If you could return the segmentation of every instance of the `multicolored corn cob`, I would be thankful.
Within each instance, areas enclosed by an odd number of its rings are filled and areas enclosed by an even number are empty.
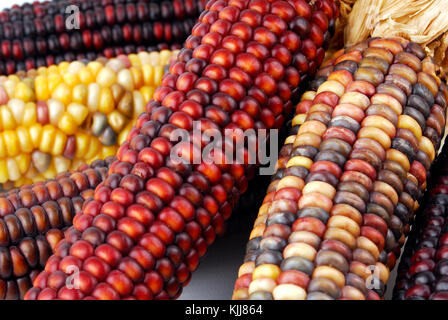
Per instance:
[[[171,132],[181,128],[191,135],[194,121],[200,121],[203,129],[238,129],[234,137],[237,141],[245,128],[266,129],[279,128],[293,105],[290,99],[302,79],[313,75],[324,58],[324,49],[330,37],[329,28],[339,13],[333,1],[321,0],[310,3],[299,0],[269,2],[265,0],[214,0],[208,2],[177,60],[170,67],[170,73],[164,76],[160,87],[117,153],[118,160],[111,166],[108,179],[95,190],[94,199],[85,204],[83,211],[74,218],[74,226],[79,236],[62,240],[48,261],[45,270],[35,278],[32,289],[27,292],[25,299],[172,299],[178,297],[209,246],[222,231],[224,222],[229,216],[240,194],[245,191],[254,166],[225,159],[222,163],[199,159],[199,165],[192,161],[196,151],[203,150],[205,140],[185,142],[170,141]],[[79,269],[76,280],[70,288],[63,284],[69,275],[68,265]],[[173,148],[185,161],[174,161],[171,155]],[[57,283],[49,280],[56,274],[64,275]],[[90,230],[95,230],[96,237],[85,237]],[[224,143],[235,144],[234,138]],[[101,223],[96,219],[101,216],[105,219]],[[57,250],[69,246],[68,250]]]
[[[73,217],[82,210],[83,203],[88,199],[93,196],[94,190],[100,183],[106,179],[108,167],[115,159],[111,157],[105,160],[96,160],[89,166],[83,165],[76,172],[59,174],[54,180],[21,187],[0,195],[0,300],[22,299],[37,275],[45,266],[46,262],[55,249],[57,244],[64,238],[64,230],[71,226]],[[69,228],[66,234],[68,238],[71,232]]]
[[[423,202],[405,246],[398,269],[398,274],[394,289],[393,299],[398,300],[448,300],[447,273],[447,225],[448,185],[447,166],[448,146],[446,143],[432,171],[433,180],[425,197],[426,202]]]
[[[57,173],[76,169],[81,164],[115,155],[119,147],[131,129],[140,113],[144,112],[146,103],[151,99],[155,90],[161,83],[162,78],[170,61],[178,52],[167,51],[133,54],[108,60],[104,59],[86,63],[79,61],[62,63],[57,66],[43,67],[25,74],[0,77],[0,182],[4,189],[8,189],[55,177]]]
[[[156,2],[134,1],[103,1],[99,0],[87,1],[82,0],[68,1],[37,2],[32,4],[0,12],[0,74],[12,74],[18,71],[34,69],[63,62],[84,59],[94,60],[100,56],[110,58],[123,54],[128,54],[157,49],[178,49],[190,33],[195,21],[203,9],[206,0],[191,0],[183,1],[177,0]],[[158,46],[163,43],[169,46]]]
[[[375,38],[337,52],[334,57],[327,61],[311,83],[313,90],[305,93],[297,107],[293,124],[293,134],[286,139],[277,164],[277,169],[250,236],[244,263],[239,269],[233,299],[315,300],[319,299],[382,299],[389,275],[402,246],[421,193],[426,187],[426,177],[443,135],[448,94],[446,85],[438,75],[438,68],[419,46],[402,39],[385,39]]]

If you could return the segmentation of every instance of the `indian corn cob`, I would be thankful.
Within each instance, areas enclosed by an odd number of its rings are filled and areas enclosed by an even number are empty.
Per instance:
[[[161,83],[161,79],[170,60],[177,52],[166,51],[134,54],[108,60],[102,59],[86,63],[79,61],[62,63],[56,66],[43,67],[20,76],[14,75],[0,77],[0,182],[5,189],[38,181],[52,178],[58,173],[76,169],[81,164],[115,155],[119,146],[133,126],[139,114],[144,112],[146,103],[151,99],[155,90]]]
[[[443,135],[448,94],[446,84],[437,76],[438,68],[418,45],[400,38],[392,39],[373,38],[337,52],[322,68],[311,83],[314,91],[306,92],[297,106],[293,123],[293,134],[287,138],[277,163],[277,170],[251,232],[244,263],[239,269],[233,299],[309,299],[382,299],[389,274],[404,242],[414,210],[418,207],[417,199],[426,187],[426,177]]]
[[[114,158],[94,161],[91,166],[83,165],[75,172],[59,174],[55,179],[22,187],[0,195],[0,300],[7,300],[23,298],[39,271],[43,270],[46,262],[55,249],[57,244],[64,238],[64,230],[71,226],[73,217],[81,211],[83,203],[93,195],[94,190],[107,176],[108,166],[113,162]]]
[[[448,145],[446,143],[443,149],[437,160],[437,165],[431,170],[433,178],[419,212],[405,246],[398,269],[397,278],[394,289],[393,299],[398,300],[447,300],[448,296],[446,267],[447,263],[447,207],[448,203],[447,192],[448,191],[447,168],[446,162],[448,153],[447,152]]]
[[[68,250],[58,251],[47,261],[46,270],[38,275],[24,298],[29,299],[171,299],[179,296],[208,247],[222,230],[224,222],[229,216],[240,194],[245,191],[253,165],[226,160],[220,164],[201,159],[200,164],[190,162],[196,150],[203,150],[202,141],[184,142],[170,141],[171,131],[182,128],[191,134],[194,120],[199,120],[204,128],[224,129],[279,128],[293,105],[290,99],[302,79],[313,75],[322,61],[330,35],[328,28],[333,26],[338,13],[334,1],[322,0],[310,2],[299,0],[269,2],[265,0],[211,0],[207,5],[180,53],[147,106],[146,113],[142,114],[117,153],[118,160],[111,166],[108,179],[95,190],[94,199],[85,204],[83,211],[74,218],[74,227],[78,232],[78,237],[62,240],[58,246],[68,246]],[[71,289],[64,285],[69,265],[78,268],[79,276]],[[174,146],[187,161],[177,163],[169,156]],[[109,217],[109,223],[99,224],[95,220],[99,213]],[[86,229],[97,231],[97,238],[86,239]],[[57,282],[50,281],[56,273],[64,276]]]
[[[94,1],[56,1],[41,3],[36,2],[31,5],[4,11],[0,13],[0,74],[11,74],[23,70],[36,69],[42,66],[47,66],[77,59],[85,59],[94,60],[100,55],[111,58],[121,54],[137,53],[139,51],[149,51],[159,44],[163,43],[181,45],[189,34],[196,20],[203,8],[204,0],[192,0],[182,1],[178,0],[155,2],[131,1],[124,3],[120,1]]]

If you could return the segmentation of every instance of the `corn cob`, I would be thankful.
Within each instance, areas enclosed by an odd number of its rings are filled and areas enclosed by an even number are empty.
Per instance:
[[[397,273],[397,279],[394,287],[393,300],[447,300],[446,277],[446,260],[447,206],[447,184],[448,186],[446,161],[448,154],[448,145],[445,144],[437,160],[437,164],[433,165],[431,172],[433,177],[423,202],[405,246],[403,252]]]
[[[311,83],[314,91],[306,92],[296,109],[297,114],[293,120],[293,134],[287,138],[277,163],[278,171],[274,176],[250,236],[244,264],[239,268],[233,299],[382,299],[387,281],[401,247],[421,191],[426,188],[426,176],[443,134],[447,96],[446,86],[436,74],[437,68],[420,47],[402,39],[371,39],[335,53],[334,57],[327,61]],[[371,287],[369,280],[375,280]]]
[[[154,99],[147,106],[147,113],[142,114],[117,154],[118,160],[110,167],[109,176],[101,187],[95,190],[94,200],[89,201],[74,219],[74,227],[79,233],[80,240],[63,239],[58,246],[70,246],[68,254],[58,251],[48,260],[45,271],[39,274],[24,298],[29,299],[170,299],[178,297],[209,246],[223,229],[224,220],[228,218],[239,196],[247,187],[247,180],[254,166],[225,162],[221,165],[201,159],[201,164],[175,163],[169,156],[172,148],[177,147],[181,155],[187,158],[194,155],[191,148],[203,149],[202,143],[183,144],[170,141],[170,132],[179,127],[191,133],[193,120],[200,120],[206,127],[221,130],[225,128],[278,128],[283,124],[285,116],[292,107],[290,97],[302,78],[313,74],[322,61],[324,50],[321,46],[329,39],[328,24],[334,25],[338,10],[332,1],[315,1],[312,5],[302,0],[269,2],[264,0],[236,1],[209,1],[180,54],[154,95]],[[69,261],[81,271],[73,289],[47,281],[56,271],[67,271],[64,264],[59,268],[61,259]],[[94,216],[100,213],[112,217],[113,225],[100,225],[92,221]],[[98,237],[84,240],[88,226],[97,231]]]
[[[71,174],[65,173],[58,175],[55,180],[50,180],[45,183],[38,183],[34,185],[25,186],[0,195],[1,210],[0,227],[0,300],[22,299],[35,277],[44,267],[47,260],[54,251],[57,245],[64,237],[64,230],[71,226],[73,217],[81,211],[83,203],[93,195],[94,190],[107,176],[107,168],[114,161],[114,158],[94,161],[91,166],[84,165]],[[72,233],[69,228],[68,237]]]
[[[64,62],[56,66],[43,68],[23,74],[0,77],[0,181],[5,189],[47,179],[51,179],[58,173],[76,169],[81,164],[115,155],[119,145],[125,138],[140,113],[145,110],[145,105],[152,97],[155,90],[160,83],[166,67],[175,52],[164,51],[159,52],[133,54],[109,60],[101,59],[87,63],[78,61],[70,63]]]
[[[94,60],[100,53],[108,58],[123,54],[137,53],[137,51],[147,51],[152,47],[160,43],[176,44],[181,45],[188,35],[204,5],[204,0],[192,0],[182,1],[178,0],[157,2],[129,2],[125,4],[118,1],[95,1],[61,1],[43,5],[38,3],[34,4],[33,12],[39,12],[38,17],[30,17],[30,10],[24,10],[3,11],[0,27],[0,74],[12,74],[18,71],[27,70],[59,63],[63,61],[70,61],[84,57]],[[76,17],[73,10],[66,10],[72,6],[77,6]]]

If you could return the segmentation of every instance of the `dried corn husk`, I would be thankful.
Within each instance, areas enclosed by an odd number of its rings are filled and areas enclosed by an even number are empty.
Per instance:
[[[434,58],[437,63],[441,65],[446,73],[448,73],[448,0],[339,0],[339,4],[341,8],[341,13],[340,20],[337,26],[339,35],[344,28],[344,44],[348,45],[356,43],[369,37],[403,37],[420,44],[424,47],[428,54]],[[333,46],[341,45],[341,36],[333,42]]]

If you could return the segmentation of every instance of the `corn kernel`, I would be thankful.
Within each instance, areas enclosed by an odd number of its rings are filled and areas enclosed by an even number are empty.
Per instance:
[[[89,109],[89,111],[93,113],[93,112],[97,111],[99,103],[100,87],[97,83],[93,83],[88,86],[88,92],[87,105]]]
[[[7,164],[5,159],[0,159],[0,183],[4,183],[8,181],[9,177],[8,175],[8,171]]]
[[[77,74],[79,74],[80,70],[84,68],[85,66],[85,64],[79,61],[74,61],[70,63],[67,70],[68,73]]]
[[[107,87],[103,87],[100,92],[99,102],[98,107],[98,111],[104,113],[104,114],[108,114],[114,110],[115,106],[115,104],[111,90]]]
[[[56,173],[60,173],[69,171],[71,165],[71,161],[61,156],[55,156],[57,157],[53,157],[53,166],[56,172]]]
[[[34,100],[35,99],[35,95],[32,89],[27,85],[23,82],[19,82],[16,87],[15,92],[14,98],[19,99],[25,102],[29,102]]]
[[[111,68],[105,67],[98,72],[96,79],[96,81],[100,86],[105,87],[110,87],[113,83],[117,82],[117,75]]]
[[[89,135],[83,132],[79,132],[76,136],[76,150],[75,157],[78,158],[83,158],[87,151],[89,147],[89,144],[91,139]]]
[[[70,62],[64,61],[62,62],[56,67],[58,67],[58,71],[61,75],[62,74],[66,73],[70,65]]]
[[[142,68],[143,78],[145,85],[150,86],[154,86],[154,79],[155,71],[155,67],[149,64],[145,64]]]
[[[81,104],[77,103],[72,103],[67,107],[67,112],[73,117],[75,121],[78,126],[82,124],[88,116],[89,112],[88,108]]]
[[[23,122],[24,114],[24,110],[26,105],[23,100],[16,99],[12,99],[8,101],[8,107],[12,114],[17,125],[19,125]],[[32,103],[31,101],[31,105],[35,105]],[[30,103],[29,101],[27,104]]]
[[[42,173],[42,177],[43,176],[45,180],[51,179],[57,175],[57,172],[54,166],[52,165],[50,165],[50,166],[46,171]]]
[[[80,80],[76,74],[70,73],[65,73],[63,76],[64,81],[68,86],[72,88],[80,83]]]
[[[0,158],[5,158],[7,156],[6,145],[5,141],[3,137],[4,136],[0,134]]]
[[[30,153],[34,148],[32,140],[28,131],[25,127],[21,126],[16,129],[21,151],[26,153]]]
[[[94,82],[95,79],[91,70],[87,67],[82,67],[84,68],[80,69],[78,75],[79,79],[83,84],[87,85]]]
[[[142,95],[144,99],[144,101],[150,101],[153,97],[153,95],[155,91],[155,87],[151,86],[143,86],[142,88],[141,86],[140,92]]]
[[[145,104],[144,99],[140,92],[138,91],[134,91],[133,94],[134,109],[133,118],[137,118],[141,113],[145,112]]]
[[[59,120],[58,124],[58,128],[68,135],[71,135],[75,133],[77,129],[77,124],[74,118],[70,113],[66,112],[65,112]]]
[[[17,181],[20,177],[21,176],[20,171],[15,160],[10,158],[8,158],[7,161],[7,165],[9,180],[13,181]]]
[[[160,84],[164,74],[164,66],[160,65],[156,65],[158,66],[155,66],[154,79],[154,85],[159,84]]]
[[[47,101],[49,117],[50,122],[53,126],[57,126],[60,119],[64,113],[65,112],[65,108],[62,102],[58,100],[54,99],[51,99]]]
[[[90,140],[90,142],[87,151],[83,157],[86,159],[89,159],[93,157],[99,153],[100,152],[101,144],[98,138],[94,137],[93,136]]]
[[[11,157],[17,156],[20,152],[18,137],[15,131],[11,130],[6,130],[2,133],[6,146],[6,151],[8,156]]]
[[[29,127],[29,134],[31,138],[33,145],[34,148],[38,148],[40,144],[42,133],[42,125],[39,123],[35,123]]]
[[[72,101],[72,91],[70,87],[65,83],[60,83],[53,92],[52,94],[52,98],[55,99],[59,100],[61,102],[66,106]]]
[[[87,103],[88,92],[88,88],[86,84],[79,84],[73,88],[72,96],[73,102],[78,103],[84,105],[88,104]]]
[[[54,126],[50,125],[44,125],[42,129],[41,138],[39,146],[39,150],[43,152],[48,153],[52,150],[54,139],[56,133],[56,129]]]
[[[47,79],[48,89],[51,96],[51,94],[63,81],[62,77],[57,73],[52,73],[51,75],[50,73]]]
[[[3,86],[5,90],[6,91],[9,98],[14,98],[15,92],[16,82],[15,82],[11,80],[6,80],[3,84]]]
[[[111,146],[103,146],[101,152],[101,158],[104,159],[108,157],[116,155],[118,149],[119,148],[115,145]]]
[[[109,124],[115,132],[119,133],[127,123],[127,118],[117,110],[115,110],[109,114],[108,117],[108,122]]]
[[[0,107],[0,111],[2,122],[2,126],[4,130],[10,130],[15,129],[16,125],[16,124],[15,120],[8,106],[4,105]]]
[[[67,139],[67,136],[62,132],[58,130],[57,130],[54,138],[53,147],[51,153],[53,156],[57,156],[62,154],[64,151]]]
[[[99,72],[103,67],[103,66],[100,62],[96,61],[91,61],[93,62],[89,62],[87,66],[91,72],[92,76],[95,78],[96,78]]]
[[[15,160],[18,166],[21,175],[24,175],[29,169],[31,161],[31,157],[29,153],[22,153],[15,157]]]
[[[34,83],[36,95],[36,99],[39,100],[48,100],[50,97],[50,91],[48,86],[47,77],[41,75],[36,77]]]
[[[123,86],[127,91],[133,91],[134,89],[134,85],[133,76],[130,70],[128,69],[123,69],[119,71],[117,78],[117,82]]]

